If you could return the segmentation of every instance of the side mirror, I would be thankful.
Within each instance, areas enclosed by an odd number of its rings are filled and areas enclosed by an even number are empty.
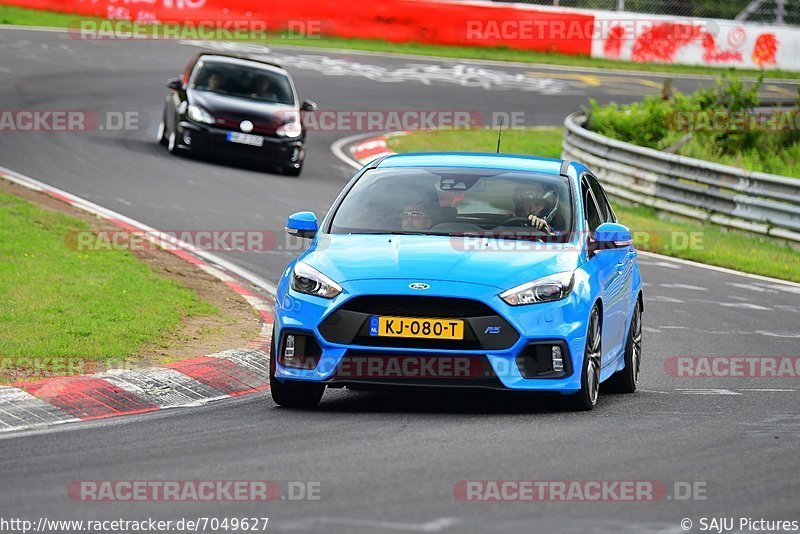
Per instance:
[[[172,78],[167,81],[165,85],[168,89],[175,91],[180,90],[184,87],[183,86],[181,78]]]
[[[289,216],[287,222],[285,229],[287,234],[295,237],[306,238],[313,238],[317,232],[318,228],[317,218],[313,212],[306,211],[295,213]]]
[[[595,252],[601,250],[620,248],[624,248],[632,245],[633,241],[632,234],[629,228],[621,224],[608,222],[600,224],[595,231],[591,249]]]
[[[319,108],[315,102],[309,100],[305,100],[301,103],[300,110],[303,111],[315,111]]]

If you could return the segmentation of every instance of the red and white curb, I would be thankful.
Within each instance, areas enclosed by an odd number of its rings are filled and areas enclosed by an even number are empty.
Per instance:
[[[331,146],[332,151],[336,157],[353,168],[358,169],[377,158],[387,155],[396,154],[388,146],[389,139],[396,136],[406,135],[406,131],[397,131],[379,135],[369,134],[360,134],[341,139]]]
[[[388,135],[381,135],[381,136],[370,138],[353,145],[350,149],[353,158],[363,165],[364,165],[377,158],[387,155],[394,154],[392,150],[388,148]]]
[[[213,254],[193,249],[190,245],[175,239],[166,250],[193,264],[226,284],[259,312],[262,324],[260,333],[244,347],[172,363],[162,366],[131,370],[111,370],[93,375],[58,377],[0,387],[0,432],[37,428],[56,424],[105,418],[172,408],[199,405],[210,401],[258,392],[269,388],[269,341],[272,329],[275,287],[261,278]],[[146,225],[49,185],[0,166],[0,177],[30,189],[39,191],[113,223],[127,230],[141,232],[145,237],[151,235],[163,243],[164,235]]]

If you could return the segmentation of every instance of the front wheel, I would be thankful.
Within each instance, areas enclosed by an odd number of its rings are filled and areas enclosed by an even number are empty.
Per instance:
[[[631,320],[631,324],[625,348],[624,361],[624,368],[616,373],[607,381],[610,391],[617,393],[632,393],[636,391],[638,384],[640,371],[642,350],[642,315],[641,306],[637,298],[637,300]]]
[[[287,381],[281,382],[275,377],[277,348],[275,344],[274,330],[270,346],[270,390],[273,401],[278,405],[290,408],[315,408],[321,399],[324,392],[325,386],[321,384],[307,383],[292,381]]]
[[[583,362],[581,377],[581,390],[570,397],[569,401],[573,409],[579,411],[588,411],[593,409],[597,403],[599,392],[601,356],[601,324],[599,308],[595,305],[591,310],[587,328],[586,347]]]
[[[167,145],[166,124],[166,113],[163,113],[161,121],[159,125],[156,138],[159,145]]]
[[[179,151],[177,144],[177,134],[175,130],[171,130],[168,135],[167,140],[167,149],[170,154],[177,155]]]
[[[302,171],[302,162],[299,167],[289,166],[288,166],[283,169],[283,173],[288,176],[291,176],[296,177],[300,175]]]

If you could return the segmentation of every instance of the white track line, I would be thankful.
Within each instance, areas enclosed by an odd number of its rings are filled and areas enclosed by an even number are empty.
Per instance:
[[[752,279],[770,282],[788,286],[800,288],[800,283],[772,278],[760,275],[742,272],[727,268],[704,264],[692,261],[663,255],[651,252],[638,250],[638,253],[643,256],[650,257],[678,264],[710,270],[727,274],[741,276]]]
[[[348,145],[354,144],[359,141],[368,139],[372,137],[378,137],[383,134],[372,132],[366,132],[353,135],[342,138],[334,142],[330,147],[333,154],[341,161],[357,170],[361,168],[363,165],[350,156],[344,148]]]

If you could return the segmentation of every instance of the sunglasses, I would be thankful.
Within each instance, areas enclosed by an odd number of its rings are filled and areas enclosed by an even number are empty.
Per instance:
[[[428,217],[426,216],[428,215],[423,212],[417,211],[405,211],[401,213],[401,216],[405,218],[417,218]]]
[[[517,201],[540,202],[544,201],[547,195],[546,193],[541,193],[528,192],[524,193],[519,193],[514,196],[514,200]]]

